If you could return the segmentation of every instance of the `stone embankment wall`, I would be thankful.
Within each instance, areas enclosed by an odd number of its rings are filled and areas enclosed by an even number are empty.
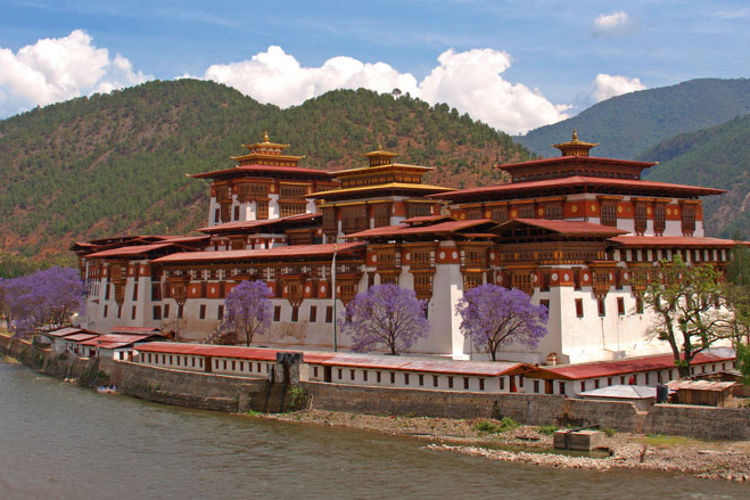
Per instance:
[[[750,440],[750,408],[737,409],[679,405],[656,405],[648,412],[638,411],[633,403],[579,400],[557,395],[527,394],[487,394],[427,391],[412,389],[356,386],[303,382],[301,386],[310,407],[317,409],[360,413],[458,418],[501,418],[507,416],[529,425],[566,425],[579,426],[596,424],[623,432],[650,433],[687,436],[706,439]],[[79,359],[60,356],[25,342],[0,335],[0,351],[10,355],[35,369],[62,379],[74,378],[84,385],[112,384],[117,386],[119,392],[146,400],[195,408],[229,412],[243,412],[249,410],[276,412],[293,408],[303,402],[300,391],[281,384],[271,384],[266,380],[173,370],[105,359]]]
[[[316,409],[357,412],[361,413],[442,417],[451,418],[496,418],[509,417],[529,425],[572,425],[577,426],[599,424],[606,429],[610,427],[629,432],[641,432],[645,416],[630,403],[590,401],[567,399],[561,395],[525,394],[488,394],[424,391],[411,389],[372,387],[315,383],[303,383],[305,393],[310,397],[312,407]]]

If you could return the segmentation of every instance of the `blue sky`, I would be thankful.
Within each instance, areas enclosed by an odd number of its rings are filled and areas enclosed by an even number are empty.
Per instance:
[[[0,117],[59,100],[134,84],[145,80],[192,76],[222,81],[259,100],[284,106],[293,105],[333,88],[364,86],[380,91],[402,87],[430,102],[444,102],[506,131],[516,133],[567,117],[602,99],[628,91],[669,85],[698,77],[750,77],[750,3],[739,1],[478,1],[464,0],[380,2],[288,1],[246,2],[37,0],[13,1],[0,1]]]

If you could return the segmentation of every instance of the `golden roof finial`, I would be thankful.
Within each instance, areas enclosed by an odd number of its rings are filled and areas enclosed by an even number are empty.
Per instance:
[[[264,133],[263,142],[270,142],[270,140],[267,131],[264,130]]]
[[[579,140],[578,139],[577,129],[575,128],[574,128],[572,136],[572,140],[575,141]]]
[[[378,150],[382,150],[382,144],[379,140],[378,143]]]

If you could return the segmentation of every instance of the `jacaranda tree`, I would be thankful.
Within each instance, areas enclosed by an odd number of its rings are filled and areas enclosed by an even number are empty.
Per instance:
[[[384,345],[393,355],[409,350],[418,339],[429,336],[429,322],[425,316],[426,301],[417,299],[415,292],[392,284],[371,286],[366,292],[360,293],[346,305],[346,318],[338,320],[342,332],[351,336],[353,350],[359,352],[371,351],[378,344]]]
[[[485,349],[493,361],[496,361],[497,352],[502,344],[518,343],[523,344],[532,349],[536,348],[540,340],[547,332],[546,325],[548,318],[548,312],[545,306],[532,304],[529,295],[518,289],[508,289],[490,284],[485,284],[466,291],[463,297],[458,303],[456,309],[462,320],[460,326],[461,332],[480,349]]]
[[[220,328],[221,335],[216,339],[234,344],[244,341],[249,346],[255,335],[263,334],[270,328],[272,315],[271,291],[264,281],[258,280],[250,282],[245,281],[234,287],[225,300],[224,320]]]
[[[0,280],[0,302],[8,320],[9,327],[15,336],[25,336],[33,333],[34,329],[46,326],[59,326],[67,324],[72,314],[80,311],[83,304],[83,284],[76,269],[55,266],[29,275],[11,279]]]

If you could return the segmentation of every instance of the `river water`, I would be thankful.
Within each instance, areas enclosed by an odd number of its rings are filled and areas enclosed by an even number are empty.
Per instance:
[[[676,498],[750,498],[750,488],[740,484],[673,477],[656,473],[561,470],[501,462],[426,449],[423,441],[385,436],[378,433],[273,422],[152,404],[122,396],[102,395],[36,373],[24,367],[0,363],[0,499],[33,498],[405,498],[636,498],[640,500]]]

